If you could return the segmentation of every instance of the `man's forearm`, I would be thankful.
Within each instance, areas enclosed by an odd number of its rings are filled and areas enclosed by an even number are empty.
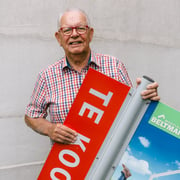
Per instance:
[[[40,134],[44,135],[49,136],[50,139],[55,142],[66,144],[74,143],[77,139],[77,135],[78,135],[76,131],[60,123],[52,123],[47,120],[43,118],[33,118],[26,116],[25,117],[25,121],[27,125],[35,131],[39,133]]]
[[[49,136],[49,132],[53,125],[52,123],[47,120],[43,118],[32,118],[26,115],[25,116],[25,121],[28,126],[32,128],[32,129],[40,134],[44,135]]]

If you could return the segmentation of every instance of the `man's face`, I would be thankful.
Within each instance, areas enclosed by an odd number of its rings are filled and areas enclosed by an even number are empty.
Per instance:
[[[72,30],[72,34],[68,35],[65,35],[62,30],[61,30],[55,34],[56,37],[59,43],[63,48],[67,56],[75,55],[88,54],[90,50],[89,43],[91,42],[93,35],[93,30],[92,28],[88,28],[86,32],[84,34],[80,34],[74,29]],[[68,27],[86,26],[87,24],[86,18],[85,18],[84,14],[78,11],[70,11],[72,12],[67,12],[62,16],[61,21],[61,28]]]

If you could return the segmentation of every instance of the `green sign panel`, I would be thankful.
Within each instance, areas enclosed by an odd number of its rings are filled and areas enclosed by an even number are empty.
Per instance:
[[[150,124],[172,135],[179,139],[180,139],[180,112],[179,112],[172,108],[160,102],[159,102],[157,107],[156,108],[149,121]]]

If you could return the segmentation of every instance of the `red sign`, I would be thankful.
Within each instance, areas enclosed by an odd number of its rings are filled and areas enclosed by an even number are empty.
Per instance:
[[[85,79],[77,95],[75,100],[65,121],[64,124],[78,132],[78,138],[75,144],[67,145],[59,144],[55,143],[53,146],[38,178],[38,180],[47,180],[51,179],[55,180],[62,179],[71,180],[69,179],[78,180],[84,180],[102,144],[105,139],[107,134],[123,103],[131,87],[129,87],[90,68]]]

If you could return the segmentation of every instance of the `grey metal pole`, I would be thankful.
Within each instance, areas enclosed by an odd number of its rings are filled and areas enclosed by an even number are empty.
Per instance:
[[[115,168],[118,164],[124,152],[140,121],[149,104],[149,100],[143,100],[141,96],[141,92],[146,89],[147,85],[153,82],[154,81],[146,76],[143,76],[141,84],[140,84],[136,90],[135,89],[131,89],[127,98],[121,109],[118,114],[100,150],[97,155],[97,156],[92,165],[85,179],[88,180],[110,180],[114,172]]]

